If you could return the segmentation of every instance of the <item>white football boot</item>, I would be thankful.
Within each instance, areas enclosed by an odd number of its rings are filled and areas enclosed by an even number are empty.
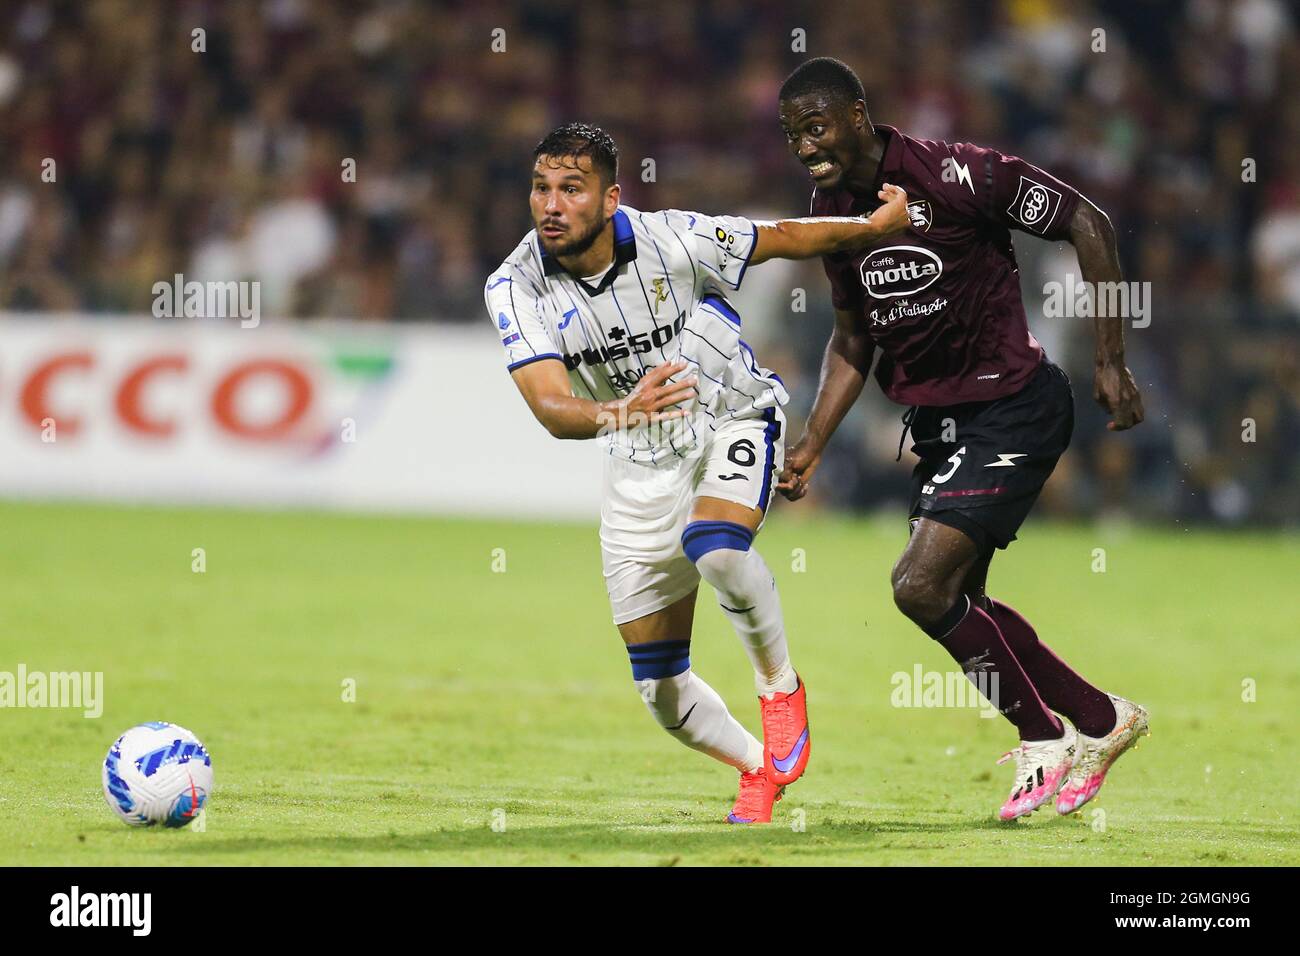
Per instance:
[[[1061,739],[1054,740],[1022,742],[1018,748],[1005,754],[998,761],[999,765],[1014,756],[1016,760],[1016,775],[1010,795],[999,811],[1000,820],[1009,821],[1030,813],[1051,799],[1061,788],[1075,763],[1077,748],[1076,730],[1063,720],[1064,733]]]
[[[1112,764],[1126,751],[1137,744],[1140,738],[1149,734],[1149,714],[1141,705],[1113,695],[1108,695],[1113,703],[1117,717],[1116,725],[1107,736],[1098,738],[1078,733],[1079,757],[1057,797],[1056,810],[1064,816],[1077,810],[1097,795]]]

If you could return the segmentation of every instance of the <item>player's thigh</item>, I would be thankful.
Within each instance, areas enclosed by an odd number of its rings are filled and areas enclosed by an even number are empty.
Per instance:
[[[742,525],[755,533],[760,529],[772,500],[775,483],[784,465],[785,418],[779,407],[763,410],[760,417],[728,422],[719,428],[698,468],[690,521],[724,521]]]
[[[690,640],[692,634],[694,610],[698,592],[698,587],[670,606],[617,626],[625,644],[634,645],[671,640]]]
[[[764,520],[764,512],[757,507],[751,507],[732,501],[709,496],[700,496],[694,499],[690,518],[690,522],[705,521],[722,521],[741,525],[756,533]]]
[[[600,534],[602,568],[614,622],[619,628],[670,609],[694,592],[699,582],[699,572],[682,551],[681,536],[686,527],[692,499],[694,462],[671,463],[658,468],[618,460],[611,457],[605,462]],[[691,632],[687,631],[662,639],[686,639]],[[670,616],[667,621],[678,622],[679,618]],[[651,625],[641,625],[642,632]]]
[[[973,538],[984,556],[1011,544],[1069,442],[1073,419],[1072,402],[1068,381],[1057,367],[1045,363],[1022,391],[1002,399],[953,407],[921,409],[912,428],[918,437],[913,449],[922,457],[913,474],[911,518],[924,517],[951,526]]]

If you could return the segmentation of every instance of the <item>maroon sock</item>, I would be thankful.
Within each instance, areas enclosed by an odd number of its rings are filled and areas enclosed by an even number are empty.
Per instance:
[[[1069,718],[1081,733],[1095,737],[1105,736],[1114,728],[1117,718],[1113,704],[1107,694],[1090,684],[1074,671],[1047,646],[1040,641],[1032,625],[1014,609],[999,601],[988,598],[990,613],[1008,644],[1048,706]]]
[[[981,689],[996,688],[991,701],[1019,731],[1021,739],[1033,741],[1060,738],[1065,729],[1046,706],[992,618],[964,595],[935,627],[926,629],[961,667],[966,676],[979,686],[982,680],[988,680]]]

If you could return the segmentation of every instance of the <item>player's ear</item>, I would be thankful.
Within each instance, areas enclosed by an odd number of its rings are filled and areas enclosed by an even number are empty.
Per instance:
[[[612,217],[619,205],[621,190],[619,185],[616,183],[608,187],[605,194],[604,203],[604,211],[606,219]]]
[[[868,123],[868,119],[866,105],[863,100],[857,100],[852,104],[851,113],[855,130],[860,131],[864,130]]]

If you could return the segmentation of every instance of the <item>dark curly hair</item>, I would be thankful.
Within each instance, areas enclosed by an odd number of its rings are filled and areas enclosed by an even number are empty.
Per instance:
[[[612,137],[600,128],[589,124],[575,122],[560,126],[548,133],[536,146],[534,152],[535,159],[543,155],[554,158],[587,156],[591,161],[593,170],[599,175],[604,186],[612,185],[617,180],[618,160],[618,149]]]

